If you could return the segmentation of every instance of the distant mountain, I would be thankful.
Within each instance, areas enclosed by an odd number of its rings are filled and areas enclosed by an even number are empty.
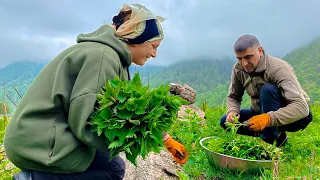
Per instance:
[[[297,75],[298,79],[301,84],[303,88],[311,98],[311,102],[313,103],[317,100],[320,104],[320,37],[309,44],[300,48],[296,49],[292,51],[284,57],[282,58],[292,65]]]
[[[5,67],[0,69],[0,81],[1,85],[0,92],[0,102],[3,102],[4,95],[3,84],[4,82],[6,93],[12,100],[16,104],[20,103],[20,98],[14,89],[12,85],[14,85],[19,93],[23,96],[26,91],[34,79],[44,67],[46,64],[36,62],[26,61],[19,61],[12,63]],[[139,72],[143,76],[142,79],[147,77],[148,73],[156,72],[160,70],[165,67],[159,66],[153,66],[149,65],[141,67],[141,66],[132,65],[130,68],[130,73],[132,76],[134,72]],[[10,101],[6,95],[6,100],[13,108],[13,104]]]
[[[147,78],[148,74],[153,73],[159,72],[160,71],[167,67],[165,66],[160,66],[148,65],[140,66],[133,64],[129,67],[130,74],[132,78],[135,72],[139,72],[140,76],[144,78]]]
[[[172,83],[187,84],[193,88],[199,93],[203,93],[211,90],[221,84],[223,84],[229,81],[232,67],[236,61],[228,59],[223,60],[197,60],[181,61],[177,63],[171,65],[157,72],[150,74],[150,84],[152,88],[160,84],[167,84]]]
[[[26,91],[33,80],[38,74],[44,66],[45,65],[40,63],[34,62],[26,61],[23,61],[19,62],[15,62],[5,67],[0,69],[0,81],[1,85],[0,92],[0,102],[4,101],[3,100],[4,95],[3,82],[5,86],[6,93],[14,102],[18,103],[20,99],[18,95],[15,91],[12,85],[14,85],[20,94],[23,95]],[[8,100],[7,96],[6,99]]]
[[[211,60],[195,60],[183,61],[167,66],[153,66],[147,65],[142,67],[134,65],[130,67],[130,73],[132,76],[134,72],[139,72],[144,84],[150,84],[151,88],[161,84],[178,83],[182,85],[187,84],[197,91],[197,104],[199,105],[202,101],[206,100],[209,106],[219,106],[225,104],[225,100],[228,90],[231,73],[231,70],[235,62],[235,59]],[[307,45],[298,49],[296,49],[286,55],[283,59],[290,63],[295,70],[300,83],[311,98],[311,103],[320,103],[320,38]],[[16,62],[9,65],[4,68],[0,69],[0,81],[5,83],[6,90],[9,95],[15,102],[19,102],[19,97],[12,87],[12,83],[17,89],[23,95],[33,80],[44,66],[44,64],[33,62]],[[245,96],[243,106],[245,107],[249,106],[249,100],[247,96]],[[0,103],[3,96],[3,88],[0,89]]]
[[[155,87],[161,84],[177,83],[182,85],[187,84],[191,87],[196,90],[196,102],[199,106],[205,99],[208,105],[212,107],[224,105],[230,81],[231,73],[232,68],[235,63],[235,59],[224,59],[222,60],[197,60],[181,61],[171,65],[156,72],[150,73],[150,86]],[[244,101],[243,106],[249,106],[248,96]],[[144,84],[147,84],[145,76],[143,79]]]

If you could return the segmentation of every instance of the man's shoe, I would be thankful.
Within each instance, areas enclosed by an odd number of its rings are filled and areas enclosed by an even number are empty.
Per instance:
[[[276,144],[276,147],[280,147],[286,144],[287,140],[288,140],[288,136],[287,136],[286,132],[279,132],[279,137]]]
[[[27,170],[24,170],[19,173],[14,175],[12,179],[15,180],[32,180],[32,176],[31,171]]]

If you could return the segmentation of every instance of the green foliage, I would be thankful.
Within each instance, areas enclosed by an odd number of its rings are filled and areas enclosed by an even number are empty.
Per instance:
[[[7,170],[6,168],[10,162],[10,161],[7,160],[3,157],[5,157],[4,153],[5,152],[0,152],[0,171],[1,171],[0,175],[0,179],[3,180],[12,180],[13,174],[15,174],[21,171],[19,170],[21,169],[16,168],[16,167],[12,169]],[[1,147],[0,146],[0,151],[1,151]]]
[[[206,147],[214,152],[223,154],[234,157],[253,160],[271,160],[278,157],[280,153],[280,149],[268,144],[264,142],[259,138],[255,138],[246,136],[240,136],[236,134],[239,127],[246,127],[246,124],[240,123],[235,115],[233,116],[234,123],[226,122],[225,124],[230,132],[225,136],[217,139],[213,138],[208,140],[204,142]]]
[[[150,90],[148,86],[143,86],[140,80],[140,76],[137,72],[131,81],[122,81],[118,78],[108,81],[97,96],[99,107],[92,116],[90,123],[92,127],[92,132],[97,132],[99,136],[103,136],[109,145],[110,153],[110,158],[116,156],[119,152],[124,151],[127,159],[135,165],[136,165],[136,157],[140,154],[144,160],[148,153],[153,151],[159,153],[160,151],[160,146],[163,145],[162,138],[162,132],[168,131],[173,123],[177,118],[177,112],[182,104],[186,104],[187,102],[178,96],[170,95],[169,92],[169,85],[165,86],[161,85],[154,89]]]
[[[208,108],[206,100],[204,100],[201,104],[200,109],[204,112],[206,112],[207,108]]]
[[[6,126],[7,126],[8,122],[8,117],[4,116],[2,117],[0,117],[0,145],[3,144],[3,140]]]
[[[4,147],[3,144],[3,140],[6,126],[8,125],[8,120],[11,118],[9,117],[0,117],[0,179],[7,180],[11,180],[14,173],[16,173],[20,171],[18,168],[8,169],[6,168],[10,162],[8,160],[5,155]]]
[[[236,138],[230,141],[221,139],[221,141],[218,141],[213,138],[208,140],[205,142],[205,146],[207,147],[214,152],[220,153],[223,154],[234,157],[253,160],[271,160],[276,158],[280,151],[280,149],[273,146],[265,143],[258,138],[249,137],[245,136],[237,136]]]
[[[225,108],[221,107],[211,108],[207,108],[206,115],[207,119],[205,120],[193,115],[193,112],[186,118],[190,121],[178,121],[172,126],[172,130],[170,133],[177,139],[185,145],[187,151],[189,151],[189,160],[183,167],[182,171],[178,172],[181,179],[224,179],[228,180],[259,179],[299,179],[312,175],[314,179],[320,178],[320,157],[320,137],[318,131],[320,127],[320,106],[312,106],[312,110],[314,117],[313,121],[305,130],[293,133],[287,132],[289,139],[286,145],[281,148],[282,156],[281,154],[282,159],[278,169],[279,174],[278,178],[274,178],[272,170],[262,170],[261,173],[254,174],[243,172],[233,172],[217,167],[212,167],[208,161],[204,149],[200,146],[199,142],[202,138],[210,136],[215,136],[222,140],[231,134],[220,127],[219,120],[225,112]],[[245,138],[254,138],[252,137],[242,136]],[[314,152],[314,158],[312,158],[312,152]],[[220,145],[216,144],[216,145],[219,149]]]

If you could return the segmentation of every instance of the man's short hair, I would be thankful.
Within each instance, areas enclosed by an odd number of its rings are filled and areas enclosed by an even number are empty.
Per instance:
[[[237,52],[243,52],[247,50],[247,49],[251,47],[252,48],[257,48],[261,45],[260,44],[258,40],[255,36],[248,34],[244,35],[243,35],[238,38],[234,44],[234,51]]]

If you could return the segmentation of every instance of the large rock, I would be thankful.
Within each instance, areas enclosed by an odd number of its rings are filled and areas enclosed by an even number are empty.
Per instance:
[[[205,114],[205,112],[203,111],[198,107],[194,104],[191,104],[187,105],[183,105],[181,106],[179,111],[178,112],[178,116],[180,120],[184,120],[188,119],[185,117],[190,115],[185,111],[190,110],[191,112],[190,111],[191,115],[194,111],[196,113],[198,117],[204,120],[206,119]]]
[[[176,172],[181,170],[181,166],[177,165],[173,161],[172,155],[167,151],[166,150],[162,150],[159,154],[153,153],[149,153],[145,160],[143,160],[140,155],[137,159],[137,164],[138,166],[136,167],[126,159],[124,153],[120,153],[120,156],[125,160],[126,164],[126,171],[125,175],[124,180],[158,180],[162,179],[169,180],[177,180],[179,179]]]
[[[186,85],[181,86],[180,84],[170,83],[170,93],[173,94],[178,95],[182,98],[187,100],[191,103],[194,103],[195,101],[196,95],[196,91],[192,88],[185,84]]]

